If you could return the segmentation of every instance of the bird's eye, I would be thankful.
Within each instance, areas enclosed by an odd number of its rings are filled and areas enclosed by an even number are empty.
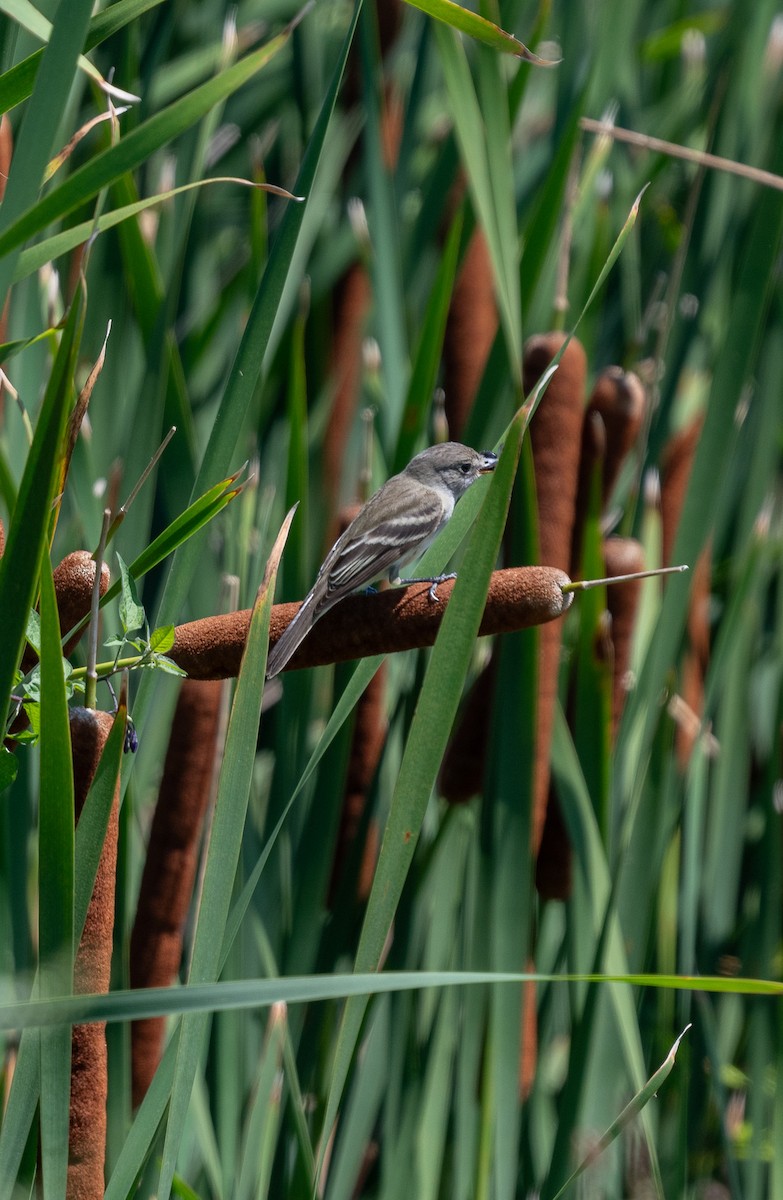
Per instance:
[[[467,462],[461,462],[458,466],[459,471],[464,475],[468,475],[471,471],[471,464]]]

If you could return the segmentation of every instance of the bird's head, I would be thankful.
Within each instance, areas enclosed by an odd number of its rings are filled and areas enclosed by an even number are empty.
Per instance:
[[[480,475],[492,472],[497,464],[497,456],[491,452],[479,452],[456,442],[447,442],[432,447],[422,452],[411,461],[405,472],[422,483],[432,486],[448,488],[456,501]]]

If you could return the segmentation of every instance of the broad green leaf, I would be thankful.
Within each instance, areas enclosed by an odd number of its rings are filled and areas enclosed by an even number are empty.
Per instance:
[[[159,628],[153,631],[150,637],[150,647],[153,652],[157,654],[165,654],[173,646],[175,639],[175,627],[172,625],[166,625]]]
[[[140,213],[161,205],[177,196],[198,190],[213,184],[231,184],[241,187],[256,187],[291,200],[301,202],[302,198],[274,185],[256,184],[240,178],[220,176],[200,180],[177,187],[100,214],[95,219],[81,222],[37,243],[21,252],[16,267],[13,282],[19,281],[86,242],[96,234],[112,229]],[[39,340],[43,335],[39,334],[28,340],[12,343],[4,359]]]
[[[133,578],[127,566],[121,556],[117,554],[117,558],[120,571],[121,594],[118,608],[122,629],[125,634],[141,629],[145,622],[145,612],[138,599]]]
[[[339,999],[355,1000],[402,991],[509,984],[515,987],[528,981],[543,984],[593,983],[612,987],[619,984],[632,988],[668,989],[707,994],[781,998],[783,983],[779,980],[743,977],[639,974],[613,974],[464,971],[400,971],[298,976],[236,980],[139,990],[128,989],[99,994],[84,994],[47,1000],[0,1004],[0,1030],[36,1029],[74,1023],[127,1021],[156,1015],[195,1014],[267,1007],[280,1002],[289,1005]],[[164,1076],[168,1077],[171,1064],[165,1054],[161,1064]],[[179,1031],[172,1036],[175,1059],[179,1050]],[[150,1106],[160,1113],[161,1097],[158,1093]]]
[[[511,54],[535,65],[549,67],[557,65],[559,60],[547,60],[536,55],[523,44],[492,22],[472,11],[450,0],[405,0],[410,4],[436,19],[500,52]]]

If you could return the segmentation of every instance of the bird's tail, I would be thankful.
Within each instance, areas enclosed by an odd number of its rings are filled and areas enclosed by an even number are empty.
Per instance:
[[[271,678],[280,673],[309,632],[314,622],[315,616],[315,605],[311,593],[305,599],[295,616],[270,651],[267,660],[266,678]]]

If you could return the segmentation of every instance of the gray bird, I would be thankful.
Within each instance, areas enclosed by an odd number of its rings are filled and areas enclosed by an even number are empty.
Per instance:
[[[315,582],[296,615],[268,655],[267,679],[281,671],[317,620],[345,596],[372,583],[387,573],[392,580],[397,580],[400,566],[420,556],[452,516],[456,502],[479,476],[493,471],[497,463],[496,454],[489,452],[479,452],[455,442],[447,442],[430,448],[415,456],[403,471],[389,479],[365,504],[327,554]],[[437,584],[455,575],[447,574],[420,582],[430,582],[430,599],[437,601]]]

